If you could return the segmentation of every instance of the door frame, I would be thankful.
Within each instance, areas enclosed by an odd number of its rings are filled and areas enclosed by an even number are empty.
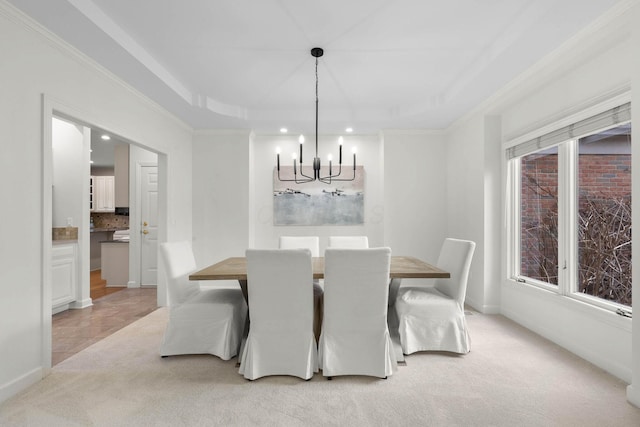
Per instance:
[[[167,210],[166,197],[167,191],[166,169],[169,159],[169,154],[147,148],[126,135],[117,125],[107,123],[83,109],[71,106],[47,94],[42,94],[42,196],[41,205],[42,209],[41,258],[42,271],[41,292],[41,308],[42,352],[41,356],[43,377],[51,373],[52,361],[52,307],[51,303],[52,295],[52,222],[53,208],[52,204],[53,164],[52,141],[52,121],[54,117],[62,118],[77,124],[91,128],[96,127],[109,132],[132,145],[154,152],[158,155],[158,173],[159,177],[158,186],[159,197],[162,201],[158,207],[158,226],[160,230],[167,230]],[[83,234],[89,238],[89,210],[78,223],[79,231],[79,242]],[[89,269],[89,243],[85,247],[80,247],[80,252],[86,252],[87,264],[79,268]],[[130,242],[130,250],[139,252],[140,248],[134,242]],[[87,179],[86,203],[88,207],[88,174]],[[86,257],[81,253],[80,259]],[[158,297],[159,303],[162,298]]]

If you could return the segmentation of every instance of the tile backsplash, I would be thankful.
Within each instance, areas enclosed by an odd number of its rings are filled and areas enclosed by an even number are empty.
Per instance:
[[[78,237],[78,227],[52,227],[52,241],[58,241],[62,240],[67,241],[77,241]]]
[[[129,216],[116,215],[113,213],[90,213],[92,219],[93,217],[94,228],[129,228]]]

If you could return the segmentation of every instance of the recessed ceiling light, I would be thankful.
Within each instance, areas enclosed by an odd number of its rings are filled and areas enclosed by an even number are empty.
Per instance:
[[[280,132],[283,133],[287,133],[288,131],[288,129],[284,127],[282,127],[281,129],[280,127]]]
[[[348,127],[344,130],[348,133],[349,133],[353,132],[353,128],[349,127]]]
[[[111,139],[109,135],[103,134],[101,137],[102,140],[109,140]]]

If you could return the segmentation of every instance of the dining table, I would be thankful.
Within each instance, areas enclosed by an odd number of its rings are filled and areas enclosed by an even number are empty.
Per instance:
[[[390,267],[389,314],[388,313],[389,332],[394,345],[397,359],[399,363],[405,363],[404,355],[401,348],[396,317],[393,302],[403,279],[423,279],[450,278],[450,273],[417,258],[410,256],[391,256]],[[245,257],[230,257],[208,266],[189,275],[189,280],[195,281],[210,280],[237,280],[245,298],[248,302],[247,275],[247,263]],[[324,257],[312,257],[313,279],[324,279]]]
[[[417,258],[409,256],[392,256],[390,263],[390,285],[393,289],[401,284],[402,279],[421,278],[450,278],[450,273]],[[237,280],[239,283],[246,300],[247,298],[247,265],[245,257],[230,257],[195,272],[189,275],[189,280],[195,281],[204,280]],[[324,257],[312,257],[313,271],[313,279],[324,279]]]

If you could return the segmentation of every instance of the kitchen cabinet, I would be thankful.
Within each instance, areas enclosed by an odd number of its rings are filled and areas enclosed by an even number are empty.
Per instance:
[[[64,310],[68,309],[70,303],[76,300],[76,294],[78,278],[77,265],[77,242],[72,243],[62,243],[54,244],[52,248],[52,311],[54,314]]]
[[[129,279],[129,243],[121,241],[108,241],[101,243],[101,269],[102,279],[107,281],[106,287],[127,287]]]
[[[94,211],[94,204],[95,206],[94,199],[95,195],[94,186],[94,177],[90,175],[89,188],[89,205],[90,211]]]
[[[114,176],[93,176],[91,179],[91,187],[93,191],[89,199],[93,201],[93,212],[114,212],[115,208],[115,183]]]
[[[110,229],[95,229],[90,232],[90,271],[101,269],[101,242],[106,241],[112,240],[113,236],[114,230]]]

